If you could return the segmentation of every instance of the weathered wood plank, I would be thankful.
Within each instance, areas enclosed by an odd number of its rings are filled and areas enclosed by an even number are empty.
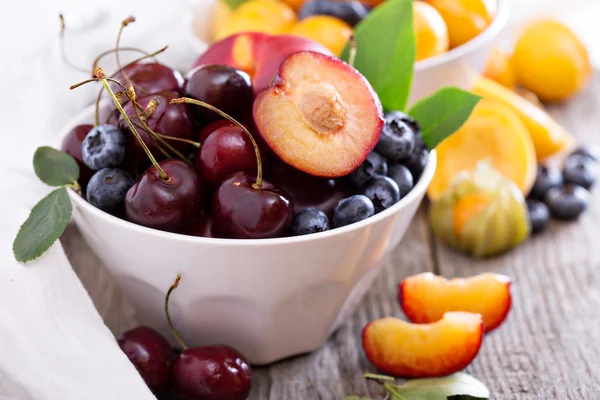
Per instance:
[[[515,279],[513,287],[513,308],[504,326],[486,338],[479,356],[468,370],[489,385],[495,399],[600,399],[600,337],[593,328],[600,320],[600,249],[596,241],[600,234],[600,203],[597,192],[590,209],[578,222],[570,223],[553,222],[549,230],[506,255],[486,260],[475,260],[454,251],[436,242],[435,251],[440,272],[447,277],[471,275],[489,271],[507,274]],[[582,143],[598,143],[598,132],[600,124],[600,79],[596,77],[590,89],[567,104],[552,107],[551,111]]]

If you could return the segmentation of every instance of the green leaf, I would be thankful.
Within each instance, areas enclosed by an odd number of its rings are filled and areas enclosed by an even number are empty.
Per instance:
[[[430,96],[421,100],[412,107],[408,114],[418,121],[422,129],[424,141],[429,149],[435,148],[438,144],[458,130],[467,120],[480,99],[480,97],[452,86],[442,89]]]
[[[399,388],[403,389],[414,389],[428,387],[436,387],[442,390],[445,395],[449,397],[462,395],[478,399],[488,399],[490,395],[487,387],[481,382],[468,374],[459,372],[445,377],[437,378],[414,379],[407,382]]]
[[[69,222],[72,211],[72,207],[66,188],[58,188],[45,197],[35,205],[27,219],[21,227],[17,235],[13,244],[13,252],[17,261],[24,262],[33,260],[41,256],[60,236],[64,231]]]
[[[247,0],[223,0],[233,11]]]
[[[47,146],[43,146],[38,148],[34,154],[33,163],[36,175],[45,183],[51,186],[61,186],[75,183],[79,177],[79,168],[74,158],[68,154]]]
[[[422,387],[424,388],[407,389],[398,388],[392,396],[392,400],[447,400],[447,398],[443,391],[436,387]]]
[[[415,37],[413,29],[413,21],[412,0],[389,0],[377,7],[364,19],[356,26],[354,34],[357,52],[354,67],[366,77],[378,95],[385,110],[404,110],[409,97],[414,73],[415,51]],[[347,61],[350,53],[349,43],[344,50],[340,58]]]

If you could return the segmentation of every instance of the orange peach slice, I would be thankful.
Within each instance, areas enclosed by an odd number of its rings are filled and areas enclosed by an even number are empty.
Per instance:
[[[461,312],[450,312],[445,314],[441,320],[430,324],[412,324],[396,318],[383,318],[370,323],[363,329],[363,348],[367,357],[374,366],[387,373],[398,376],[415,378],[445,376],[461,370],[471,363],[479,351],[483,336],[483,325],[481,315],[477,314]]]
[[[457,278],[449,280],[431,273],[422,273],[405,279],[398,287],[398,299],[403,310],[409,320],[416,323],[431,323],[439,320],[449,311],[461,311],[481,314],[487,332],[496,328],[505,320],[511,307],[510,278],[504,275],[489,273],[482,274],[468,278]]]
[[[337,58],[310,51],[301,51],[292,54],[285,59],[274,82],[256,97],[253,108],[254,121],[259,132],[275,153],[286,163],[311,175],[331,178],[344,176],[355,170],[365,159],[377,143],[383,126],[383,114],[380,102],[367,80],[355,69]]]

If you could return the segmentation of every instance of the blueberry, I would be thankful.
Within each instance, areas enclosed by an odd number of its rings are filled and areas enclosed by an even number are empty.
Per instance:
[[[568,184],[562,187],[557,187],[550,189],[546,196],[545,202],[549,209],[552,216],[558,219],[569,220],[576,219],[588,206],[590,195],[589,191],[580,186],[572,184]]]
[[[388,176],[398,185],[400,193],[400,199],[407,195],[414,186],[414,180],[411,171],[405,165],[399,164],[393,164],[388,166]]]
[[[316,233],[325,231],[329,229],[329,220],[326,214],[322,211],[315,208],[307,208],[298,212],[294,218],[291,228],[293,235],[302,235]]]
[[[579,154],[575,154],[570,156],[566,161],[564,166],[562,175],[565,183],[572,183],[583,187],[589,189],[594,185],[597,179],[597,170],[595,162],[587,156]]]
[[[316,0],[312,0],[304,4],[300,10],[298,15],[301,20],[313,15],[329,15],[343,20],[351,26],[355,26],[359,22],[368,14],[369,10],[366,6],[359,2],[354,0],[346,1]]]
[[[355,223],[370,217],[375,214],[374,206],[370,199],[363,195],[354,195],[340,201],[334,211],[333,218],[333,227],[337,228]]]
[[[361,193],[370,199],[374,205],[375,213],[378,213],[390,207],[399,201],[401,197],[398,185],[390,178],[386,176],[377,176],[368,181],[361,189]]]
[[[531,228],[532,235],[543,231],[547,226],[549,222],[550,217],[550,213],[548,207],[543,203],[539,201],[532,199],[528,199],[527,202],[528,212],[528,216]]]
[[[563,184],[563,180],[562,175],[559,170],[551,167],[543,166],[538,166],[536,178],[535,182],[531,190],[530,195],[532,198],[543,201],[551,188],[559,187]]]
[[[388,172],[387,160],[375,151],[370,153],[362,164],[348,176],[350,181],[357,189],[362,186],[370,179],[377,175],[386,175]]]
[[[415,146],[412,153],[409,157],[402,161],[402,164],[406,165],[412,174],[414,183],[415,185],[424,170],[428,160],[429,155],[429,151],[421,136],[420,135],[415,138]]]
[[[600,151],[597,147],[593,146],[581,146],[572,152],[571,155],[581,155],[587,157],[593,161],[598,162],[600,159]]]
[[[106,168],[100,170],[93,175],[88,184],[86,192],[86,196],[89,203],[102,210],[109,212],[115,211],[124,203],[124,199],[127,192],[132,186],[134,182],[133,178],[126,172],[120,169],[114,168]]]
[[[412,155],[415,147],[415,136],[419,133],[414,130],[418,128],[418,124],[411,118],[407,115],[399,111],[393,111],[386,114],[384,118],[384,124],[380,138],[376,146],[376,150],[382,155],[392,161],[398,162],[408,158]]]
[[[125,136],[115,125],[97,125],[91,130],[83,141],[81,146],[83,162],[93,170],[98,170],[117,166],[123,161],[125,154]]]

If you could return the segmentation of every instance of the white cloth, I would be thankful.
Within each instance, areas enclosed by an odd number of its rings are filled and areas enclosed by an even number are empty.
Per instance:
[[[154,398],[130,363],[118,347],[110,331],[106,328],[87,294],[68,263],[59,243],[37,261],[24,266],[14,260],[11,249],[13,238],[33,205],[50,190],[35,178],[31,165],[32,154],[38,145],[58,145],[61,140],[54,135],[68,119],[90,102],[95,91],[91,87],[69,92],[68,86],[87,77],[62,65],[58,53],[58,11],[64,11],[67,23],[69,53],[76,64],[88,65],[95,54],[113,44],[121,20],[131,13],[137,17],[137,22],[126,29],[124,44],[135,44],[148,49],[157,49],[167,44],[171,45],[165,56],[171,65],[182,70],[191,64],[196,55],[186,44],[183,22],[184,1],[148,0],[21,0],[1,2],[0,7],[0,89],[0,150],[0,358],[0,397],[22,400],[108,400],[145,400]],[[548,11],[550,0],[511,0],[517,11],[526,13],[543,4]],[[555,0],[556,4],[569,2],[568,11],[585,15],[586,11],[573,5],[594,6],[597,0]],[[591,18],[587,24],[578,24],[585,33],[597,32],[596,20]],[[115,64],[102,63],[109,72]],[[587,10],[587,14],[593,16],[599,13]]]

